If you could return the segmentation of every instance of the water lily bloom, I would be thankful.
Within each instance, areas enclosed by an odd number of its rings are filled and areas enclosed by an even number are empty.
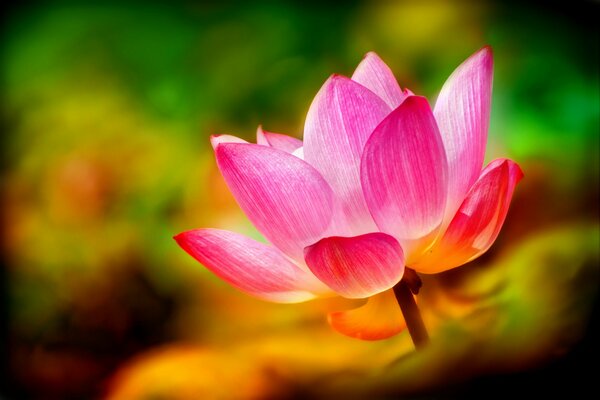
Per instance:
[[[349,336],[371,340],[387,338],[401,331],[405,324],[392,288],[400,282],[407,267],[424,274],[437,273],[465,264],[487,251],[495,240],[505,219],[515,186],[522,176],[519,166],[509,159],[496,159],[483,168],[491,101],[493,59],[490,47],[484,47],[458,67],[443,86],[433,109],[425,98],[401,89],[388,66],[374,53],[368,53],[350,78],[334,74],[325,82],[310,106],[304,127],[304,141],[258,128],[256,145],[228,134],[211,138],[218,166],[228,186],[244,212],[270,244],[262,243],[234,232],[214,229],[200,229],[184,232],[174,237],[181,247],[215,274],[243,292],[266,300],[278,302],[300,302],[322,296],[339,295],[348,298],[367,298],[367,302],[360,308],[329,314],[329,322],[338,331]]]

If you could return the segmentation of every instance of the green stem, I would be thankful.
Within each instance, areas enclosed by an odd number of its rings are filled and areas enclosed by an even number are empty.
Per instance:
[[[396,298],[406,322],[408,330],[414,345],[418,349],[423,348],[429,341],[429,337],[419,310],[415,301],[413,294],[418,293],[421,283],[420,279],[412,269],[406,268],[404,277],[393,289]]]

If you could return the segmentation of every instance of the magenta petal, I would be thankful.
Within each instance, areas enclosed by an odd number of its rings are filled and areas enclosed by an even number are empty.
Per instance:
[[[381,233],[371,233],[353,237],[331,237],[325,238],[305,249],[305,262],[317,278],[326,284],[334,291],[342,296],[350,298],[362,298],[371,296],[393,287],[402,277],[404,270],[404,255],[399,243],[391,236]]]
[[[506,217],[516,184],[522,179],[523,174],[519,166],[514,161],[506,159],[498,159],[491,162],[482,172],[479,180],[475,183],[450,224],[444,236],[456,246],[463,248],[470,246],[475,252],[468,260],[473,259],[489,249],[497,237]]]
[[[204,265],[216,275],[241,291],[262,299],[277,302],[299,302],[309,300],[316,297],[315,292],[323,292],[327,288],[315,278],[292,263],[274,248],[233,232],[214,229],[199,229],[181,233],[174,238],[183,249],[198,261]]]
[[[409,93],[403,93],[398,83],[391,70],[381,59],[375,52],[368,52],[365,56],[352,75],[352,80],[359,83],[379,96],[383,100],[393,109],[397,108],[407,96]]]
[[[377,127],[365,146],[361,168],[361,177],[364,193],[372,215],[379,228],[399,239],[407,256],[413,246],[410,242],[421,239],[426,240],[433,239],[430,234],[439,226],[443,216],[447,188],[446,173],[447,165],[443,146],[437,126],[426,99],[418,96],[410,96]]]
[[[446,220],[451,218],[472,185],[478,178],[483,164],[487,139],[491,102],[493,70],[493,57],[491,48],[485,47],[461,64],[448,79],[441,90],[434,108],[434,112],[445,147],[448,161],[448,199]]]
[[[264,131],[260,125],[257,129],[257,143],[263,145],[270,146],[284,151],[290,153],[292,153],[303,145],[302,141],[296,138],[282,134]]]
[[[303,248],[320,239],[330,223],[333,203],[333,194],[328,184],[314,168],[304,161],[281,150],[254,144],[232,144],[220,144],[216,150],[217,163],[232,193],[243,210],[260,232],[273,244],[286,254],[297,260],[303,260]]]
[[[392,110],[378,96],[361,85],[345,77],[333,75],[323,86],[315,98],[309,110],[306,121],[304,137],[304,159],[318,170],[330,184],[340,203],[338,207],[341,211],[339,219],[346,219],[352,228],[350,232],[363,232],[372,231],[376,228],[369,214],[360,185],[360,160],[364,145],[374,128]]]
[[[505,159],[499,159],[490,163],[482,172],[480,178],[473,186],[451,222],[443,236],[424,257],[411,267],[421,272],[428,273],[436,273],[459,266],[476,258],[488,250],[496,239],[505,220],[516,184],[523,176],[521,169],[515,162]]]

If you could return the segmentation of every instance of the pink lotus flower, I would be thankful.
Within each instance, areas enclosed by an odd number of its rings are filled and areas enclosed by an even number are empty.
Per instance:
[[[291,137],[258,129],[256,145],[227,134],[211,138],[219,168],[238,203],[256,227],[271,244],[264,244],[233,232],[214,229],[190,230],[174,237],[183,249],[218,276],[240,290],[266,300],[278,302],[298,302],[334,294],[349,298],[369,298],[361,308],[329,314],[330,324],[341,333],[363,339],[382,339],[397,333],[406,327],[392,289],[402,279],[406,266],[425,274],[441,272],[467,263],[487,251],[495,240],[506,216],[515,186],[522,176],[519,166],[509,159],[495,159],[482,170],[489,122],[493,62],[491,48],[485,47],[461,64],[443,86],[432,112],[427,100],[399,87],[390,69],[375,53],[368,53],[350,78],[334,75],[327,80],[313,101],[306,119],[303,142]]]

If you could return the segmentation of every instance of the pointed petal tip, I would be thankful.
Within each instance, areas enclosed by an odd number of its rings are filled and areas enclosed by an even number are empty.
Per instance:
[[[209,139],[213,150],[216,150],[218,146],[220,143],[218,139],[218,137],[221,135],[210,135]]]
[[[490,45],[486,45],[477,51],[466,60],[465,63],[466,64],[470,62],[475,62],[479,63],[483,66],[489,68],[493,68],[493,62],[494,56],[492,47]]]
[[[177,234],[173,236],[173,238],[177,244],[185,250],[188,242],[192,236],[201,234],[202,232],[206,230],[207,229],[192,229],[190,230],[184,231]]]
[[[218,140],[213,140],[211,136],[211,144],[213,145],[213,149],[215,153],[216,156],[219,157],[219,155],[223,153],[223,150],[224,146],[222,145],[223,143],[216,141]]]
[[[448,79],[446,83],[462,75],[467,74],[466,76],[474,71],[479,70],[490,77],[493,72],[494,57],[492,48],[490,45],[486,45],[473,53],[460,64],[453,72]]]
[[[387,116],[389,117],[395,114],[399,116],[406,113],[410,114],[417,111],[420,112],[424,112],[427,114],[431,114],[432,110],[431,106],[427,98],[419,95],[415,95],[411,92],[402,103]]]
[[[393,109],[400,105],[407,95],[401,89],[391,69],[376,52],[370,51],[363,58],[356,68],[352,75],[351,79],[365,87],[377,95]]]
[[[249,143],[243,139],[237,137],[232,135],[226,134],[214,134],[209,137],[211,138],[210,139],[211,145],[216,152],[218,146],[219,148],[221,144],[230,143]]]
[[[408,91],[409,93],[410,94],[398,108],[414,107],[416,107],[414,106],[431,108],[430,104],[426,97],[418,95],[414,95],[412,92]]]
[[[264,131],[262,125],[258,125],[256,132],[256,143],[262,145],[269,145],[268,140],[266,139]]]
[[[291,154],[292,153],[303,145],[302,141],[295,137],[286,135],[279,133],[272,132],[264,130],[262,124],[257,127],[256,136],[256,143],[260,145],[266,146],[281,150]]]
[[[239,149],[243,148],[247,146],[255,146],[255,144],[246,142],[241,140],[239,141],[219,141],[215,149],[215,153],[218,158],[225,157],[229,157]]]
[[[181,246],[187,241],[189,237],[195,234],[197,234],[207,229],[198,228],[196,229],[192,229],[181,232],[173,236],[172,238]]]
[[[345,81],[346,77],[337,73],[335,73],[330,75],[320,88],[315,98],[316,99],[322,96],[326,96],[330,95],[335,92],[340,85]]]
[[[519,182],[524,177],[524,173],[522,169],[515,161],[508,159],[507,162],[509,170],[509,173],[514,176],[516,182]]]
[[[374,51],[369,51],[363,56],[362,60],[365,60],[369,58],[374,58],[380,60],[381,60],[381,57]]]
[[[486,56],[494,58],[493,57],[493,49],[491,45],[486,45],[482,47],[478,52],[479,53],[485,54]]]
[[[330,75],[321,88],[320,91],[325,91],[329,93],[345,90],[348,88],[355,88],[359,87],[363,90],[365,90],[365,86],[347,76],[335,73]],[[372,92],[371,90],[367,88],[368,92]]]
[[[337,80],[342,76],[336,73],[330,74],[323,85],[325,87],[329,85]]]
[[[332,74],[331,74],[324,85],[325,87],[329,87],[333,85],[338,85],[351,80],[351,79],[343,75],[336,73]]]
[[[518,163],[513,160],[505,158],[499,158],[494,160],[489,163],[488,167],[486,167],[484,171],[489,171],[495,168],[500,168],[505,167],[509,176],[517,183],[524,177],[524,173]]]

